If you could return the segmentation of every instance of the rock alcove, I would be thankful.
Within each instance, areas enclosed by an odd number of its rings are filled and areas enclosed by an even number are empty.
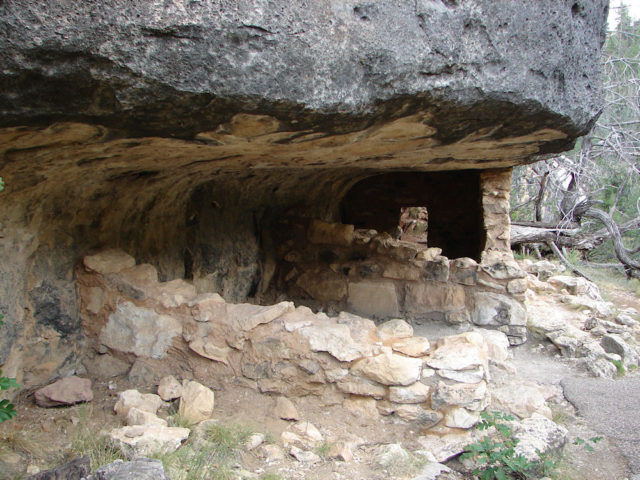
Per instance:
[[[89,2],[78,5],[6,0],[0,4],[0,85],[0,172],[7,186],[3,195],[0,292],[6,322],[0,341],[0,366],[29,387],[75,372],[93,339],[82,313],[87,301],[79,296],[77,271],[84,257],[114,247],[155,268],[162,282],[187,278],[198,293],[216,292],[228,302],[274,304],[287,299],[333,315],[345,310],[383,320],[397,316],[475,323],[503,329],[514,345],[525,340],[524,313],[518,299],[525,288],[509,250],[508,204],[511,167],[570,147],[578,136],[587,132],[599,109],[599,53],[607,10],[606,1],[563,2],[547,1],[499,5],[494,2],[380,2],[363,12],[361,4],[265,2],[259,7],[241,2]],[[405,242],[387,234],[397,224],[401,207],[426,206],[429,216],[427,245]]]

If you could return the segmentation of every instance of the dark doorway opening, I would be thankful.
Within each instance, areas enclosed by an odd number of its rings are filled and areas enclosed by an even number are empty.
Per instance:
[[[479,261],[486,242],[486,231],[484,226],[479,172],[471,170],[466,171],[425,173],[421,172],[380,174],[361,180],[352,187],[342,200],[341,207],[343,223],[353,224],[357,228],[370,228],[397,236],[401,210],[418,206],[425,208],[428,215],[427,242],[428,246],[441,248],[444,255],[450,258],[469,257]]]

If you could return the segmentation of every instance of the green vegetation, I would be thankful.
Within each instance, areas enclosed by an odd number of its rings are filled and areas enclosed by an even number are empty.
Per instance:
[[[594,445],[601,440],[602,440],[603,437],[593,437],[587,440],[585,440],[579,437],[575,437],[577,438],[573,441],[574,445],[583,445],[585,450],[586,451],[590,453],[594,452],[595,450]]]
[[[118,459],[126,459],[124,453],[115,445],[111,441],[106,435],[96,434],[94,429],[90,426],[88,421],[93,415],[93,408],[83,404],[79,410],[79,420],[75,431],[72,436],[71,445],[71,456],[76,456],[87,455],[90,460],[92,469],[95,469],[102,465],[110,463]]]
[[[203,429],[193,431],[188,441],[176,451],[155,456],[162,461],[169,477],[175,480],[230,480],[236,477],[235,466],[241,462],[241,447],[252,433],[250,429],[237,424],[231,424],[225,425],[218,423],[207,426]],[[273,480],[279,479],[276,475]]]
[[[468,459],[475,461],[478,466],[473,470],[473,474],[477,476],[482,480],[506,480],[510,478],[519,479],[525,479],[548,474],[554,467],[554,462],[546,458],[542,458],[537,461],[531,461],[515,452],[518,441],[513,434],[512,428],[507,424],[501,422],[509,422],[516,419],[512,415],[499,412],[481,412],[482,420],[475,427],[480,430],[487,430],[493,427],[498,434],[496,438],[492,438],[486,435],[479,441],[467,446],[461,457],[462,461]]]

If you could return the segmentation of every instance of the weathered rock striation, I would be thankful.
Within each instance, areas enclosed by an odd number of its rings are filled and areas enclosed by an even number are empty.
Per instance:
[[[1,175],[7,184],[0,221],[0,301],[6,319],[0,339],[0,366],[30,386],[75,373],[84,342],[74,271],[78,260],[97,249],[115,246],[156,267],[161,281],[187,278],[198,293],[216,291],[229,302],[262,301],[282,260],[275,232],[284,218],[305,217],[375,229],[351,206],[372,204],[376,190],[385,198],[407,179],[392,174],[412,175],[417,179],[395,197],[393,207],[426,206],[429,211],[429,247],[441,248],[449,258],[473,257],[480,269],[493,268],[498,250],[508,256],[508,233],[503,232],[509,191],[503,184],[510,167],[568,147],[593,124],[600,107],[599,55],[608,7],[606,0],[513,2],[428,0],[375,2],[171,1],[38,2],[7,0],[0,3],[0,129]],[[140,302],[145,292],[132,273],[115,287]],[[452,231],[470,208],[473,220],[464,220],[470,253],[451,246],[461,241]],[[424,185],[434,187],[429,197],[415,197]],[[462,191],[467,203],[456,206]]]

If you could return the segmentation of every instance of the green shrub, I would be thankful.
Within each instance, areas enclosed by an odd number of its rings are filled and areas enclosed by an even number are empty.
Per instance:
[[[0,423],[9,420],[15,416],[16,414],[15,406],[6,399],[2,399],[0,402]],[[20,388],[20,385],[16,382],[15,378],[9,378],[2,375],[2,371],[0,368],[0,390],[4,391],[13,388]],[[0,320],[0,326],[4,323]],[[0,314],[0,319],[4,318]],[[1,178],[0,180],[0,186],[1,184]]]
[[[481,412],[482,420],[475,427],[480,430],[485,430],[494,427],[499,435],[495,438],[485,436],[480,440],[466,447],[461,459],[473,459],[479,466],[473,470],[473,474],[477,476],[482,480],[506,480],[511,478],[520,479],[525,479],[537,476],[541,473],[547,473],[554,467],[554,463],[547,459],[542,458],[537,461],[532,461],[515,452],[518,441],[513,434],[512,427],[500,421],[510,422],[516,419],[512,415],[499,412]]]

